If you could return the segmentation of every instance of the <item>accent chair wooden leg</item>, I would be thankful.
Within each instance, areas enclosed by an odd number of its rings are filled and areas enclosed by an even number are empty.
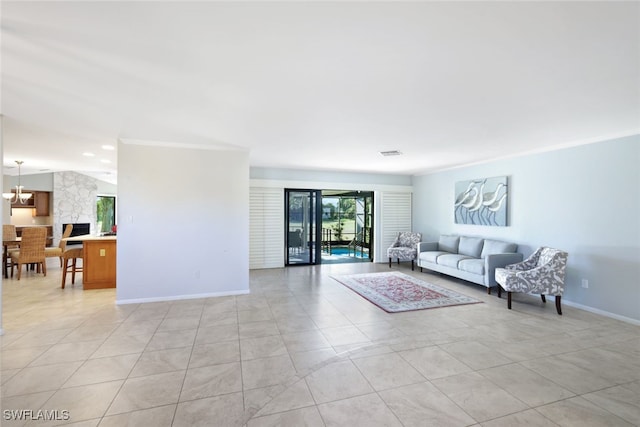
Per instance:
[[[545,295],[541,294],[541,298],[543,303],[546,303],[546,299]]]
[[[389,257],[389,268],[391,268],[392,264],[392,259],[393,258]]]
[[[487,287],[487,294],[490,295],[491,295],[491,287]]]
[[[411,268],[413,272],[414,270],[414,260],[411,260]]]
[[[64,289],[65,287],[66,278],[68,266],[68,259],[65,259],[62,273],[62,278],[61,289]]]
[[[397,259],[397,263],[399,266],[400,262],[400,260],[398,257]]]
[[[508,309],[511,309],[512,295],[513,294],[509,291],[507,292],[508,296]]]
[[[73,258],[72,265],[72,282],[71,280],[72,286],[75,282],[76,264],[76,258]]]
[[[498,284],[497,291],[498,298],[501,298],[502,291],[502,287],[499,285]]]
[[[558,295],[556,296],[555,297],[555,303],[558,314],[558,315],[562,315],[561,306],[561,297],[562,296]]]

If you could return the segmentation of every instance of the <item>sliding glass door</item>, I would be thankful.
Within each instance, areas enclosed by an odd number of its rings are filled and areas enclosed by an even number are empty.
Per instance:
[[[322,212],[318,207],[321,202],[321,190],[303,190],[285,189],[285,196],[286,258],[286,265],[305,265],[316,264],[320,262],[320,249]]]

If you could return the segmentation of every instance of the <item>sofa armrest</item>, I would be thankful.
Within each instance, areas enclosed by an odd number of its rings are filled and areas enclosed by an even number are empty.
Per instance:
[[[419,243],[418,244],[418,253],[430,251],[437,251],[438,249],[438,242],[421,242]]]
[[[503,253],[501,254],[493,254],[485,256],[485,265],[486,277],[487,281],[486,285],[490,287],[498,285],[495,279],[495,268],[503,268],[508,265],[521,262],[523,258],[523,255],[519,253]]]

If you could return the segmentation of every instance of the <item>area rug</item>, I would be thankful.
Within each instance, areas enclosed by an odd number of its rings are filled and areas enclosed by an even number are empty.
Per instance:
[[[394,272],[383,272],[349,275],[333,276],[331,277],[387,312],[391,313],[477,303],[481,303],[481,301],[423,281],[402,273]]]

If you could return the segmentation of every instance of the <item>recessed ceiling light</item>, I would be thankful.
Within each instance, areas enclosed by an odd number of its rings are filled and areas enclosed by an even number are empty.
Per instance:
[[[402,152],[401,152],[397,150],[391,150],[389,151],[380,151],[379,153],[384,156],[395,156],[402,155]]]
[[[101,162],[106,164],[111,163],[111,161],[107,159],[102,159],[100,160]]]
[[[89,152],[85,152],[84,154],[83,152],[83,156],[90,157],[94,157],[95,155],[93,153]]]
[[[111,151],[115,150],[115,147],[111,145],[102,145],[102,149],[105,150]]]

